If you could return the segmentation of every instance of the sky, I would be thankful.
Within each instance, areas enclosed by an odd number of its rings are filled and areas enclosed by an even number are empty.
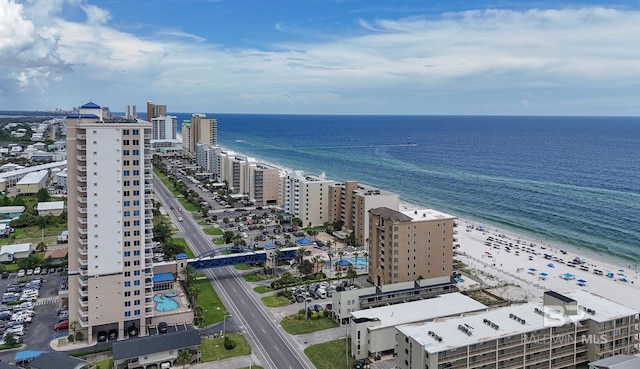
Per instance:
[[[169,112],[289,114],[532,115],[640,116],[640,0],[577,1],[433,0],[0,0],[0,110],[39,110],[68,109],[91,101],[121,113],[129,103],[144,111],[147,101],[167,105]]]

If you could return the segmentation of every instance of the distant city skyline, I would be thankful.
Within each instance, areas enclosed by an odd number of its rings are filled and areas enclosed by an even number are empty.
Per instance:
[[[172,112],[295,114],[598,115],[640,116],[640,93],[637,87],[640,55],[636,39],[640,31],[640,3],[631,0],[546,2],[496,1],[342,0],[297,1],[165,0],[153,2],[98,0],[0,0],[0,110],[40,110],[69,109],[79,102],[93,101],[110,107],[112,111],[124,111],[126,105],[136,105],[142,112],[147,100],[166,104]]]

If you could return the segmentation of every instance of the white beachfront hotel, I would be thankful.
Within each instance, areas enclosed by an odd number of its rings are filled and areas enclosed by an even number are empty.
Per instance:
[[[474,368],[500,368],[504,369],[529,368],[568,368],[585,367],[588,362],[620,354],[633,354],[637,352],[639,315],[637,311],[583,290],[578,290],[561,294],[552,291],[544,292],[543,303],[529,303],[491,309],[484,312],[463,314],[459,316],[437,319],[433,321],[402,325],[396,328],[396,364],[399,369]]]

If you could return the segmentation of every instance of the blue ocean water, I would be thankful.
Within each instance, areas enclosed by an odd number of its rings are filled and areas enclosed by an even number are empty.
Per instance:
[[[218,118],[218,135],[221,146],[288,168],[318,174],[325,172],[329,178],[337,180],[354,180],[398,193],[402,201],[441,210],[471,220],[488,224],[546,241],[572,245],[635,262],[640,261],[640,118],[604,117],[420,116],[247,115],[237,114],[206,114]],[[190,114],[177,114],[180,122]]]

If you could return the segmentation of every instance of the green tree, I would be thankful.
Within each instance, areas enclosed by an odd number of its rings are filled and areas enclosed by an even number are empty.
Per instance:
[[[168,239],[165,243],[162,244],[162,249],[166,259],[172,260],[177,254],[184,253],[185,249],[184,245],[176,243],[172,239]]]
[[[232,231],[225,231],[223,234],[224,243],[226,244],[233,243],[233,241],[236,236],[236,234]]]
[[[44,242],[39,242],[36,247],[36,251],[39,252],[43,252],[47,250],[47,244]]]
[[[27,257],[18,261],[18,267],[22,269],[32,269],[39,265],[40,261],[38,257],[34,254],[32,254]]]
[[[6,345],[10,347],[13,347],[17,345],[17,342],[12,332],[7,332],[4,338],[5,342],[5,346]]]
[[[47,202],[50,200],[50,196],[48,190],[45,188],[40,188],[36,194],[36,199],[37,197],[38,202]]]
[[[154,225],[153,230],[153,240],[159,242],[163,243],[167,241],[167,240],[171,238],[172,233],[171,229],[168,224],[163,221],[161,221]]]
[[[298,266],[297,268],[300,273],[305,276],[310,276],[313,272],[313,264],[308,260],[304,259]]]
[[[306,249],[303,247],[301,247],[296,250],[296,256],[297,262],[299,265],[302,261],[306,253]]]
[[[176,361],[178,364],[182,364],[183,368],[183,369],[187,366],[186,365],[191,363],[193,359],[193,357],[191,353],[188,349],[184,349],[179,351]]]
[[[196,278],[195,273],[195,269],[192,265],[188,264],[186,265],[185,265],[181,271],[181,273],[183,276],[183,285],[185,290],[188,291],[190,287],[194,284],[195,284]]]
[[[346,277],[349,279],[351,279],[351,283],[353,284],[358,275],[354,268],[350,266],[348,270],[347,269],[347,273]]]

